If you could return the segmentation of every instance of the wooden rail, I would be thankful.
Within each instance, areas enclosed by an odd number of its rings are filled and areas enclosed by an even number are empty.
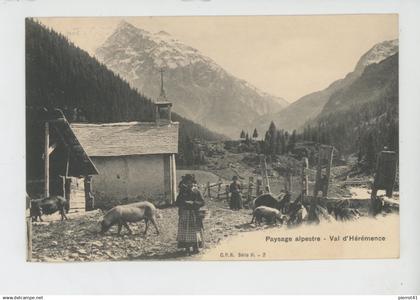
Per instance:
[[[205,196],[211,199],[216,199],[219,201],[230,201],[230,194],[229,188],[230,182],[224,181],[220,179],[216,182],[212,183],[208,182],[204,186],[204,196]],[[245,199],[245,203],[249,202],[256,198],[259,195],[263,193],[262,183],[262,179],[258,179],[254,184],[254,178],[249,176],[248,183],[242,186],[242,195]]]
[[[344,185],[363,185],[368,184],[368,185],[372,184],[373,181],[371,180],[348,180],[344,182]]]

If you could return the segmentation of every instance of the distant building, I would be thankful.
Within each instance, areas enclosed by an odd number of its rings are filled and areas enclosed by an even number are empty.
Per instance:
[[[178,151],[178,137],[179,123],[171,121],[171,102],[155,102],[155,122],[134,122],[102,124],[71,124],[72,130],[97,169],[99,174],[91,178],[91,189],[95,199],[96,206],[103,206],[108,202],[113,204],[138,199],[148,199],[159,204],[170,204],[175,201],[176,193],[176,176],[175,155]]]

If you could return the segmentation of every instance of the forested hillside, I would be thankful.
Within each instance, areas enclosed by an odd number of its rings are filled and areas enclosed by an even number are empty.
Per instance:
[[[316,120],[309,122],[303,134],[314,139],[319,139],[326,143],[332,144],[345,154],[357,153],[359,160],[366,162],[368,168],[372,168],[375,161],[375,155],[385,146],[392,150],[398,151],[398,131],[399,127],[398,106],[399,99],[398,78],[398,53],[377,64],[373,64],[367,67],[360,78],[348,87],[333,94]]]
[[[275,122],[278,127],[291,131],[292,129],[300,130],[309,120],[314,119],[319,115],[332,95],[342,90],[346,89],[358,78],[362,75],[367,66],[378,63],[398,52],[398,40],[390,40],[381,42],[375,45],[360,58],[354,70],[341,79],[334,81],[325,89],[311,93],[302,97],[288,106],[284,109],[280,111],[258,117],[250,123],[252,128],[256,127],[261,132],[269,126],[271,119]],[[342,108],[347,108],[344,102]]]
[[[26,19],[26,89],[27,143],[28,163],[39,158],[36,152],[42,142],[40,128],[44,108],[48,110],[60,107],[69,121],[100,123],[127,121],[153,121],[153,102],[112,72],[87,53],[68,41],[65,37],[47,28],[31,19]],[[184,149],[183,141],[196,139],[211,140],[224,138],[210,131],[205,128],[178,115],[173,113],[173,121],[180,121],[180,155]],[[32,154],[37,156],[31,159]]]
[[[282,129],[277,128],[273,121],[266,133],[261,149],[268,154],[284,154],[288,152],[293,152],[296,143],[304,141],[310,141],[323,144],[329,144],[335,147],[340,155],[347,156],[351,154],[356,155],[361,166],[367,171],[371,171],[375,164],[377,154],[386,146],[390,150],[398,151],[398,133],[399,129],[398,106],[398,53],[377,64],[373,64],[367,67],[361,76],[350,85],[332,94],[324,108],[316,119],[309,121],[305,126],[303,132],[298,133],[294,131],[290,133]]]

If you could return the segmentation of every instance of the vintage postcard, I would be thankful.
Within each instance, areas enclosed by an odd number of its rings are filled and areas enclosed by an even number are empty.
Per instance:
[[[129,260],[264,260],[364,258],[399,258],[399,121],[398,14],[365,15],[164,17],[51,17],[26,19],[26,188],[27,260],[37,262],[75,262]]]

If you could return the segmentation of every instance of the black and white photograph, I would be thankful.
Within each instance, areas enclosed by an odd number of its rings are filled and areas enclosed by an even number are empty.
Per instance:
[[[416,0],[296,0],[134,0],[72,0],[0,0],[0,139],[1,200],[0,231],[0,296],[3,300],[105,299],[230,297],[245,298],[272,296],[288,299],[365,298],[416,300],[420,292],[419,180],[420,76],[420,3]]]
[[[358,258],[399,258],[399,39],[398,14],[356,15],[128,17],[30,17],[25,19],[26,117],[26,204],[27,260],[31,262],[68,262],[162,260],[262,260]]]

